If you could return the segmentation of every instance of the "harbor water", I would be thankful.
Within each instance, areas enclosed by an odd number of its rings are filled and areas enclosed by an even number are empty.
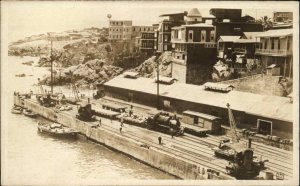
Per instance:
[[[83,139],[57,139],[50,136],[43,135],[37,132],[37,122],[46,119],[42,118],[31,119],[23,115],[11,114],[10,109],[13,104],[13,91],[26,92],[36,89],[31,85],[37,82],[37,78],[42,78],[44,74],[50,73],[46,68],[23,65],[20,63],[32,60],[36,63],[38,59],[27,57],[22,58],[18,57],[8,57],[9,68],[5,68],[5,78],[2,82],[2,98],[1,113],[2,117],[1,128],[1,138],[2,148],[1,150],[2,176],[3,183],[11,185],[24,185],[54,183],[59,184],[82,183],[82,184],[97,180],[126,180],[159,179],[175,179],[175,177],[143,164],[131,158],[90,141]],[[24,77],[17,77],[14,75],[23,73],[27,75]]]

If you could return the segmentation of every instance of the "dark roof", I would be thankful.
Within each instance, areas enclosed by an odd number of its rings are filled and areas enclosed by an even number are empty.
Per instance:
[[[158,17],[174,16],[179,15],[180,15],[184,16],[188,14],[185,12],[181,13],[175,13],[167,14],[163,14]]]

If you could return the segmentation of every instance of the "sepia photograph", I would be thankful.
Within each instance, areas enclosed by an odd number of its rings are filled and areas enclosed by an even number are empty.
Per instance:
[[[299,185],[299,1],[105,1],[13,1],[3,0],[1,7],[1,185],[201,185]]]

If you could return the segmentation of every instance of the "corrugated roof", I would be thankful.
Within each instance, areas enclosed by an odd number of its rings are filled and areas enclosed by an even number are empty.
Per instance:
[[[277,37],[284,36],[293,35],[293,29],[279,29],[277,30],[269,30],[265,32],[261,32],[263,33],[257,35],[257,37]]]
[[[167,97],[191,102],[225,108],[227,103],[230,103],[231,109],[245,112],[250,114],[292,122],[293,120],[293,104],[290,103],[290,99],[285,97],[274,96],[268,95],[262,95],[244,92],[237,91],[233,90],[225,94],[223,93],[208,91],[205,90],[204,86],[199,86],[195,85],[185,84],[177,82],[171,85],[166,85],[160,84],[160,95]],[[124,78],[120,75],[109,81],[105,83],[106,86],[117,87],[155,95],[156,93],[156,84],[154,79],[146,78],[141,77],[137,79],[132,79]]]
[[[219,40],[217,41],[220,42],[233,42],[239,39],[241,37],[239,36],[220,36]]]

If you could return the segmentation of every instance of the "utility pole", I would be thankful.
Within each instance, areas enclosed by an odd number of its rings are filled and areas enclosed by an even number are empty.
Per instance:
[[[51,41],[51,51],[50,55],[51,69],[51,94],[53,94],[53,63],[52,48],[52,38]]]
[[[156,81],[157,85],[157,110],[160,110],[160,106],[159,93],[159,59],[158,61],[160,54],[159,52],[156,52],[156,56],[155,59],[157,63],[157,77]]]

